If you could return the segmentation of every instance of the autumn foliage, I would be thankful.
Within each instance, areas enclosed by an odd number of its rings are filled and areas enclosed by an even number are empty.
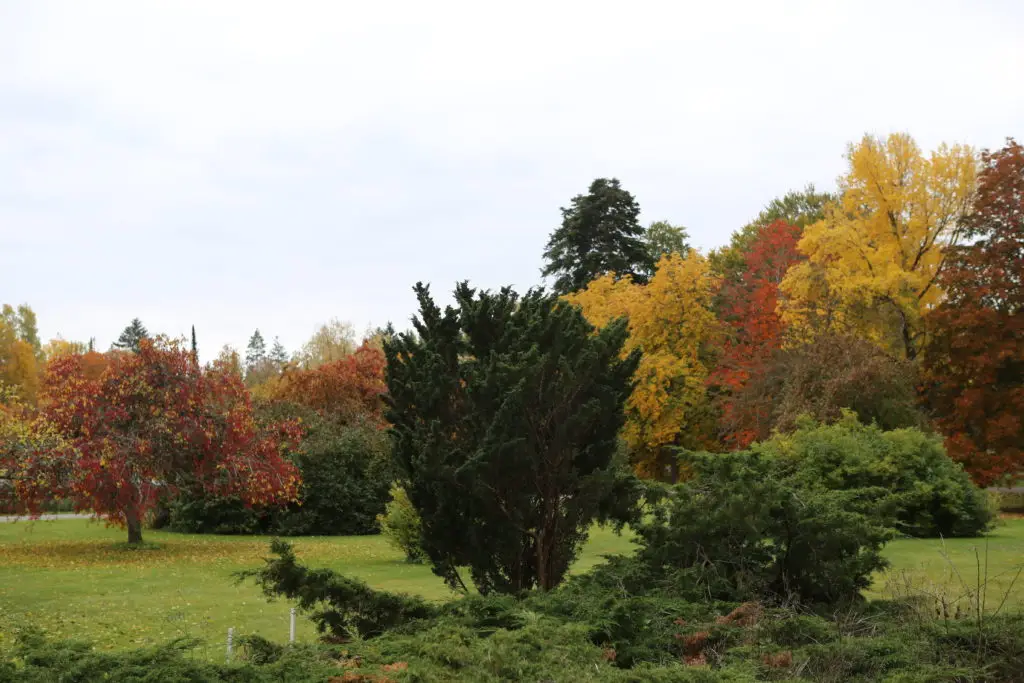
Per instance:
[[[365,343],[352,353],[340,359],[327,362],[311,369],[289,368],[271,390],[272,399],[294,402],[338,418],[345,422],[354,422],[362,416],[378,424],[383,424],[381,395],[385,392],[384,372],[386,361],[382,351]]]
[[[749,402],[739,404],[734,396],[754,380],[763,377],[775,351],[782,346],[784,326],[777,309],[780,283],[791,266],[803,258],[796,248],[801,229],[782,220],[777,220],[757,231],[744,256],[744,267],[736,280],[724,282],[719,293],[722,306],[720,317],[727,332],[723,342],[718,364],[709,379],[709,384],[717,389],[723,442],[728,447],[742,449],[764,434],[771,418],[760,406]]]
[[[0,467],[7,470],[20,507],[32,514],[53,497],[70,499],[78,510],[90,510],[112,522],[129,528],[129,542],[140,542],[142,517],[162,498],[188,487],[237,496],[251,504],[280,502],[295,499],[299,474],[283,453],[301,438],[297,423],[283,423],[260,429],[254,420],[248,393],[237,376],[218,367],[201,369],[190,354],[174,343],[143,341],[138,353],[113,353],[101,374],[95,378],[96,363],[86,355],[72,354],[54,358],[45,371],[39,411],[16,448],[5,446],[6,461]]]
[[[1020,475],[1024,468],[1024,274],[1024,147],[1012,140],[1001,150],[983,155],[983,169],[972,210],[962,223],[969,243],[951,250],[940,280],[947,298],[926,318],[934,333],[923,362],[927,374],[925,397],[946,437],[949,454],[962,462],[979,483],[990,484],[1007,475]]]
[[[649,283],[645,285],[609,274],[593,281],[582,291],[567,297],[570,302],[579,305],[592,325],[602,327],[619,318],[628,318],[629,338],[623,349],[624,356],[640,348],[643,354],[635,375],[635,386],[627,403],[623,437],[630,449],[636,471],[647,476],[663,476],[665,465],[674,461],[667,453],[668,446],[704,447],[709,411],[705,383],[709,373],[706,351],[718,328],[710,305],[716,284],[706,258],[695,251],[687,255],[669,254],[661,258]]]
[[[868,135],[848,150],[848,171],[840,180],[840,200],[826,205],[824,219],[806,227],[798,248],[808,259],[790,269],[781,285],[783,318],[807,339],[823,329],[854,334],[871,340],[897,356],[914,359],[927,339],[922,315],[942,297],[936,281],[942,267],[946,246],[956,244],[960,237],[959,220],[969,204],[974,189],[975,156],[971,147],[942,145],[926,156],[908,134],[896,133],[882,140]]]

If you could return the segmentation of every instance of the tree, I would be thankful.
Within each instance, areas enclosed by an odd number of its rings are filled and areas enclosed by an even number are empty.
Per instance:
[[[243,369],[240,356],[236,349],[229,344],[225,344],[221,349],[213,364],[214,365],[236,376],[241,379],[243,376]]]
[[[364,421],[381,425],[383,406],[381,396],[386,390],[384,379],[385,358],[383,352],[364,343],[353,353],[343,358],[308,369],[294,368],[286,371],[272,389],[272,399],[291,402],[307,406],[348,424]]]
[[[123,331],[118,339],[113,345],[114,348],[131,351],[137,353],[140,348],[141,341],[145,339],[149,339],[149,334],[139,318],[134,318],[128,326]]]
[[[279,370],[270,359],[266,352],[266,344],[261,334],[257,328],[248,342],[245,361],[245,382],[247,386],[252,387],[264,383],[269,379],[277,374]]]
[[[13,339],[7,345],[0,341],[0,385],[10,386],[20,400],[34,406],[39,388],[39,377],[35,354],[30,344],[20,339]],[[4,332],[0,330],[0,337]]]
[[[760,383],[774,353],[782,346],[784,326],[776,310],[779,284],[790,267],[803,258],[796,248],[801,229],[780,219],[759,228],[745,247],[744,257],[736,278],[724,280],[716,297],[720,319],[726,332],[717,364],[708,381],[715,391],[720,415],[721,435],[726,446],[735,449],[745,448],[755,439],[763,436],[764,415],[759,404],[747,402],[738,403],[733,399],[753,378]],[[751,414],[740,409],[757,408]]]
[[[39,377],[38,368],[42,353],[38,345],[38,334],[35,328],[35,315],[27,305],[22,305],[16,310],[7,304],[0,311],[0,386],[6,386],[19,401],[34,406],[39,386]]]
[[[305,369],[312,369],[320,365],[341,359],[353,352],[356,346],[354,329],[350,323],[334,318],[319,328],[296,355],[296,359]]]
[[[781,284],[783,316],[804,340],[823,328],[849,331],[869,339],[906,358],[914,359],[927,339],[922,314],[938,303],[942,295],[936,281],[942,270],[946,249],[959,241],[961,230],[958,222],[968,206],[974,188],[975,158],[970,147],[942,145],[927,158],[908,134],[894,134],[884,141],[868,136],[848,150],[849,171],[840,181],[841,199],[826,206],[824,219],[807,227],[798,247],[809,259],[793,268]]]
[[[1024,249],[1024,148],[1011,138],[1001,150],[983,153],[978,193],[961,226],[969,243],[951,250],[939,281],[947,296],[925,320],[933,335],[924,355],[926,401],[946,439],[947,448],[953,458],[962,462],[977,482],[986,485],[1024,472]]]
[[[452,586],[464,585],[458,567],[468,567],[478,590],[516,593],[537,586],[548,591],[561,581],[595,518],[626,518],[632,509],[627,480],[616,477],[613,462],[623,410],[640,352],[620,356],[628,333],[623,319],[596,331],[575,307],[537,288],[520,297],[510,289],[478,293],[463,282],[455,290],[456,306],[440,311],[424,285],[415,286],[420,312],[413,321],[416,331],[397,335],[386,342],[388,399],[387,419],[392,425],[394,457],[405,478],[406,490],[422,521],[422,545],[436,573]]]
[[[195,327],[196,326],[192,325],[191,330],[191,353],[194,361],[197,365],[199,361],[197,339],[196,334]]]
[[[295,499],[298,483],[297,470],[283,454],[301,438],[297,423],[282,423],[265,430],[257,428],[247,392],[237,376],[217,364],[204,371],[194,364],[190,354],[175,343],[142,339],[138,352],[114,354],[99,380],[88,379],[82,366],[83,356],[71,355],[55,358],[47,367],[41,404],[42,424],[59,434],[60,447],[23,453],[20,461],[5,463],[14,473],[20,502],[30,513],[38,513],[42,503],[55,496],[72,499],[77,510],[89,510],[127,528],[129,544],[142,542],[142,519],[160,497],[190,486],[217,493],[238,495],[251,504]]]
[[[32,308],[25,304],[18,305],[17,309],[5,304],[2,310],[2,317],[13,329],[18,339],[26,343],[31,349],[37,361],[41,363],[44,359],[41,342],[38,331],[37,317]]]
[[[795,429],[801,416],[809,416],[823,424],[839,419],[844,409],[849,409],[865,424],[875,424],[887,430],[909,427],[927,428],[928,421],[918,408],[916,392],[918,374],[915,362],[892,356],[871,342],[856,336],[823,332],[810,343],[775,350],[759,371],[751,376],[730,395],[732,421],[725,426],[744,438],[734,437],[729,444],[764,440],[776,431],[786,433]]]
[[[836,199],[834,194],[818,192],[813,184],[808,184],[802,191],[791,190],[781,197],[775,198],[764,207],[757,217],[732,235],[728,245],[711,251],[708,256],[714,273],[723,278],[723,284],[738,281],[746,267],[746,255],[756,241],[761,231],[776,221],[783,221],[800,229],[801,234],[804,227],[824,219],[825,213],[825,206]]]
[[[259,330],[257,328],[249,340],[247,347],[245,360],[247,371],[251,370],[263,362],[266,358],[266,349],[265,342]]]
[[[567,297],[568,301],[580,307],[591,324],[602,327],[628,317],[629,336],[623,348],[624,355],[642,349],[643,355],[636,373],[636,384],[628,400],[623,435],[635,467],[641,475],[661,477],[676,461],[668,446],[679,445],[702,448],[706,422],[709,417],[706,386],[708,367],[705,355],[707,344],[716,332],[715,317],[710,308],[715,281],[709,272],[707,260],[694,250],[686,258],[672,253],[662,257],[649,284],[643,285],[606,275],[590,283],[583,291]],[[675,478],[674,468],[668,477]]]
[[[86,353],[89,349],[87,343],[66,340],[59,336],[47,343],[42,349],[43,356],[46,361],[58,356],[72,354],[79,354]]]
[[[684,226],[674,226],[667,221],[662,220],[651,223],[646,232],[644,237],[652,263],[656,264],[664,255],[671,254],[687,255],[692,247],[688,244],[689,234]],[[653,271],[649,274],[653,276]]]
[[[582,289],[591,281],[610,272],[619,276],[631,276],[635,282],[644,283],[655,265],[644,239],[644,230],[638,221],[639,207],[634,197],[621,187],[617,179],[598,178],[592,183],[587,195],[578,195],[572,199],[570,208],[562,208],[562,225],[551,235],[544,254],[547,264],[542,271],[542,276],[555,276],[554,292],[565,295]]]
[[[288,354],[278,337],[275,337],[269,355],[270,360],[278,371],[282,370],[288,361]]]

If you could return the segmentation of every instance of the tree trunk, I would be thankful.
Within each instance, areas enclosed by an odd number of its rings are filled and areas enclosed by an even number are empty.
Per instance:
[[[142,522],[141,517],[136,509],[131,509],[126,514],[126,521],[128,533],[128,543],[132,545],[142,544]]]

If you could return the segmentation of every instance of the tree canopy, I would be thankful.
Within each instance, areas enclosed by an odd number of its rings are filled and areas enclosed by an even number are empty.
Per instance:
[[[804,339],[823,328],[849,331],[875,342],[905,358],[914,359],[926,340],[923,314],[942,299],[938,281],[948,247],[957,244],[961,234],[959,220],[968,207],[974,188],[976,159],[970,147],[941,145],[927,157],[908,134],[893,134],[884,140],[868,136],[848,150],[848,171],[840,180],[841,198],[826,205],[824,219],[807,227],[798,247],[808,259],[792,268],[781,285],[783,316]]]
[[[629,448],[631,460],[638,472],[650,476],[675,476],[663,470],[675,462],[668,450],[668,446],[683,445],[693,448],[702,447],[709,415],[705,382],[709,372],[707,345],[718,329],[710,306],[715,284],[706,259],[696,251],[684,257],[677,254],[664,255],[659,261],[653,278],[645,285],[607,275],[593,281],[582,291],[567,297],[568,301],[581,307],[588,320],[595,326],[619,325],[619,319],[627,319],[629,336],[623,346],[623,355],[643,351],[636,374],[636,384],[628,399],[623,437]]]
[[[943,302],[926,316],[932,335],[923,360],[926,374],[925,398],[946,438],[951,455],[964,463],[978,481],[988,484],[1024,471],[1024,147],[1010,139],[1002,149],[984,153],[978,191],[971,209],[960,224],[968,244],[951,249],[938,282],[946,293]]]
[[[587,195],[578,195],[572,199],[570,207],[562,209],[562,225],[552,233],[544,253],[546,263],[541,275],[555,278],[553,289],[557,294],[566,294],[583,289],[591,280],[610,273],[620,276],[631,276],[636,282],[645,282],[656,261],[644,239],[644,229],[638,221],[639,206],[632,194],[622,188],[618,179],[599,178],[593,181]]]

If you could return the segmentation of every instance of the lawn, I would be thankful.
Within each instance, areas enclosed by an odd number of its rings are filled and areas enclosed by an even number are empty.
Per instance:
[[[234,627],[237,633],[256,633],[278,641],[287,640],[289,604],[282,601],[268,603],[253,583],[235,584],[232,573],[259,565],[268,548],[267,538],[186,535],[147,531],[146,540],[159,546],[154,549],[128,550],[116,545],[124,540],[124,531],[85,520],[62,520],[32,523],[0,524],[0,632],[27,622],[37,624],[56,637],[78,637],[93,640],[106,649],[154,644],[179,636],[195,636],[207,641],[196,656],[221,657],[228,627]],[[913,574],[915,580],[957,586],[953,566],[973,585],[977,574],[975,548],[984,560],[987,545],[989,578],[993,577],[989,608],[998,603],[1011,579],[1010,570],[1024,562],[1024,519],[1009,521],[984,539],[894,541],[886,550],[895,571]],[[379,537],[323,537],[294,539],[297,554],[311,565],[326,566],[361,578],[376,588],[417,593],[433,600],[444,600],[454,595],[426,567],[408,564]],[[582,571],[601,561],[601,555],[630,550],[629,540],[598,528],[572,571]],[[1023,580],[1014,586],[1008,605],[1015,610],[1024,606]],[[308,621],[299,618],[298,639],[313,639],[314,630]],[[869,593],[873,598],[886,596],[886,576],[880,576]]]

